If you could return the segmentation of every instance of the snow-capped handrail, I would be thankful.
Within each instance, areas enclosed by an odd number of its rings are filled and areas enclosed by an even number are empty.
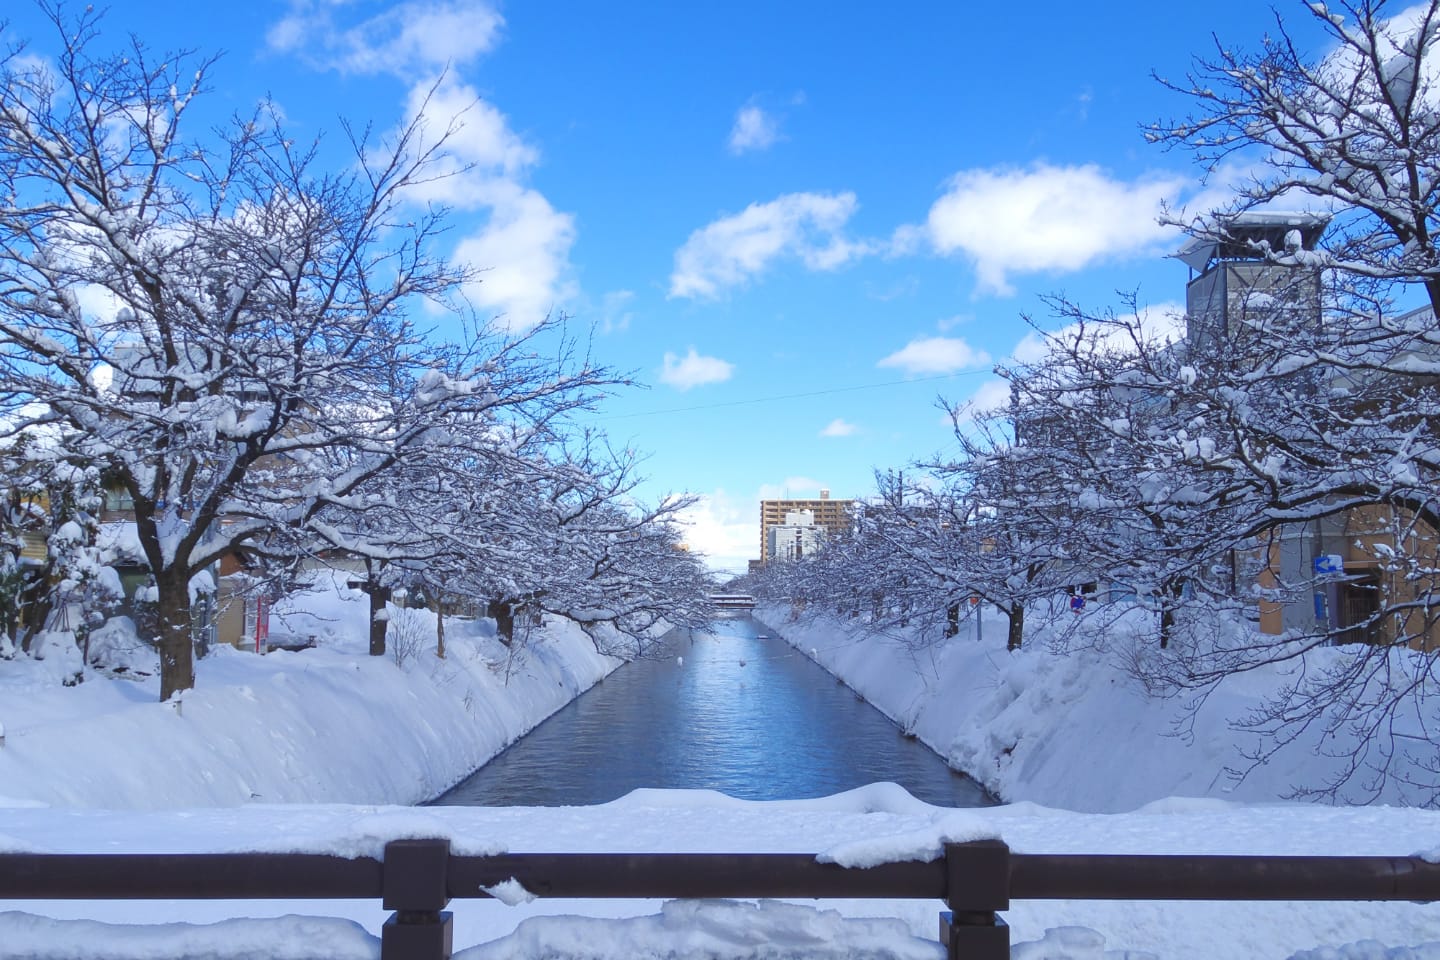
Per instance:
[[[810,854],[766,853],[510,853],[486,856],[452,856],[448,839],[390,840],[381,859],[312,854],[240,853],[214,854],[0,854],[0,899],[295,899],[382,898],[384,908],[395,911],[382,930],[381,960],[448,958],[451,951],[451,914],[443,909],[453,899],[493,897],[514,903],[533,898],[863,898],[944,900],[951,911],[941,915],[940,932],[950,957],[1003,960],[1009,956],[1008,929],[998,915],[1015,899],[1108,900],[1440,900],[1440,865],[1419,857],[1020,854],[998,839],[946,844],[941,858],[845,867]]]

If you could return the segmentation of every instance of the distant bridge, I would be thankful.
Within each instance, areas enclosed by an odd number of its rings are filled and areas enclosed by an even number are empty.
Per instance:
[[[755,596],[744,594],[711,594],[708,599],[720,610],[751,610],[756,606]]]

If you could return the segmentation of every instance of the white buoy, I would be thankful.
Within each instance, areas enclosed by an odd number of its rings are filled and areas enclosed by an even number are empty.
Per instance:
[[[676,656],[676,664],[679,668],[684,666],[684,660],[683,656]]]

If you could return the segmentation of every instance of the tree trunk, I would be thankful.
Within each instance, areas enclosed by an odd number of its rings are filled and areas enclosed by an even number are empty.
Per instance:
[[[446,655],[445,648],[444,605],[443,601],[437,598],[434,603],[434,610],[436,615],[437,635],[437,641],[436,654],[438,658],[444,659]]]
[[[156,577],[157,597],[157,644],[160,656],[161,674],[160,701],[169,700],[173,694],[193,687],[195,679],[188,575],[172,573],[163,578]]]
[[[392,588],[384,586],[373,580],[366,580],[360,589],[369,597],[369,655],[374,656],[384,656],[386,652],[386,634],[388,621],[385,616],[386,606],[392,595]]]
[[[1007,650],[1012,651],[1020,649],[1023,637],[1024,615],[1024,605],[1016,603],[1005,608],[1008,620]]]
[[[1176,623],[1176,611],[1184,594],[1184,581],[1175,580],[1162,587],[1160,597],[1159,645],[1161,649],[1168,649]]]
[[[487,605],[486,615],[496,620],[497,638],[508,647],[513,643],[514,613],[511,603],[506,600],[490,600]]]

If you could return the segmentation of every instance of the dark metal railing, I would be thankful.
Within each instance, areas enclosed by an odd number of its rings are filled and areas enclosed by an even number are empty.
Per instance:
[[[382,929],[382,960],[443,960],[451,955],[452,920],[445,908],[452,899],[488,897],[484,889],[513,879],[534,896],[556,898],[753,898],[937,899],[950,909],[941,915],[940,936],[951,958],[1006,960],[1009,948],[1009,930],[997,915],[1014,899],[1212,900],[1440,900],[1440,866],[1414,857],[1298,857],[1015,854],[1000,840],[946,845],[943,858],[930,862],[899,862],[855,870],[820,862],[811,854],[510,854],[480,857],[452,856],[446,839],[390,841],[381,860],[298,854],[140,854],[96,855],[0,854],[0,899],[296,899],[381,898],[384,908],[394,912]]]

